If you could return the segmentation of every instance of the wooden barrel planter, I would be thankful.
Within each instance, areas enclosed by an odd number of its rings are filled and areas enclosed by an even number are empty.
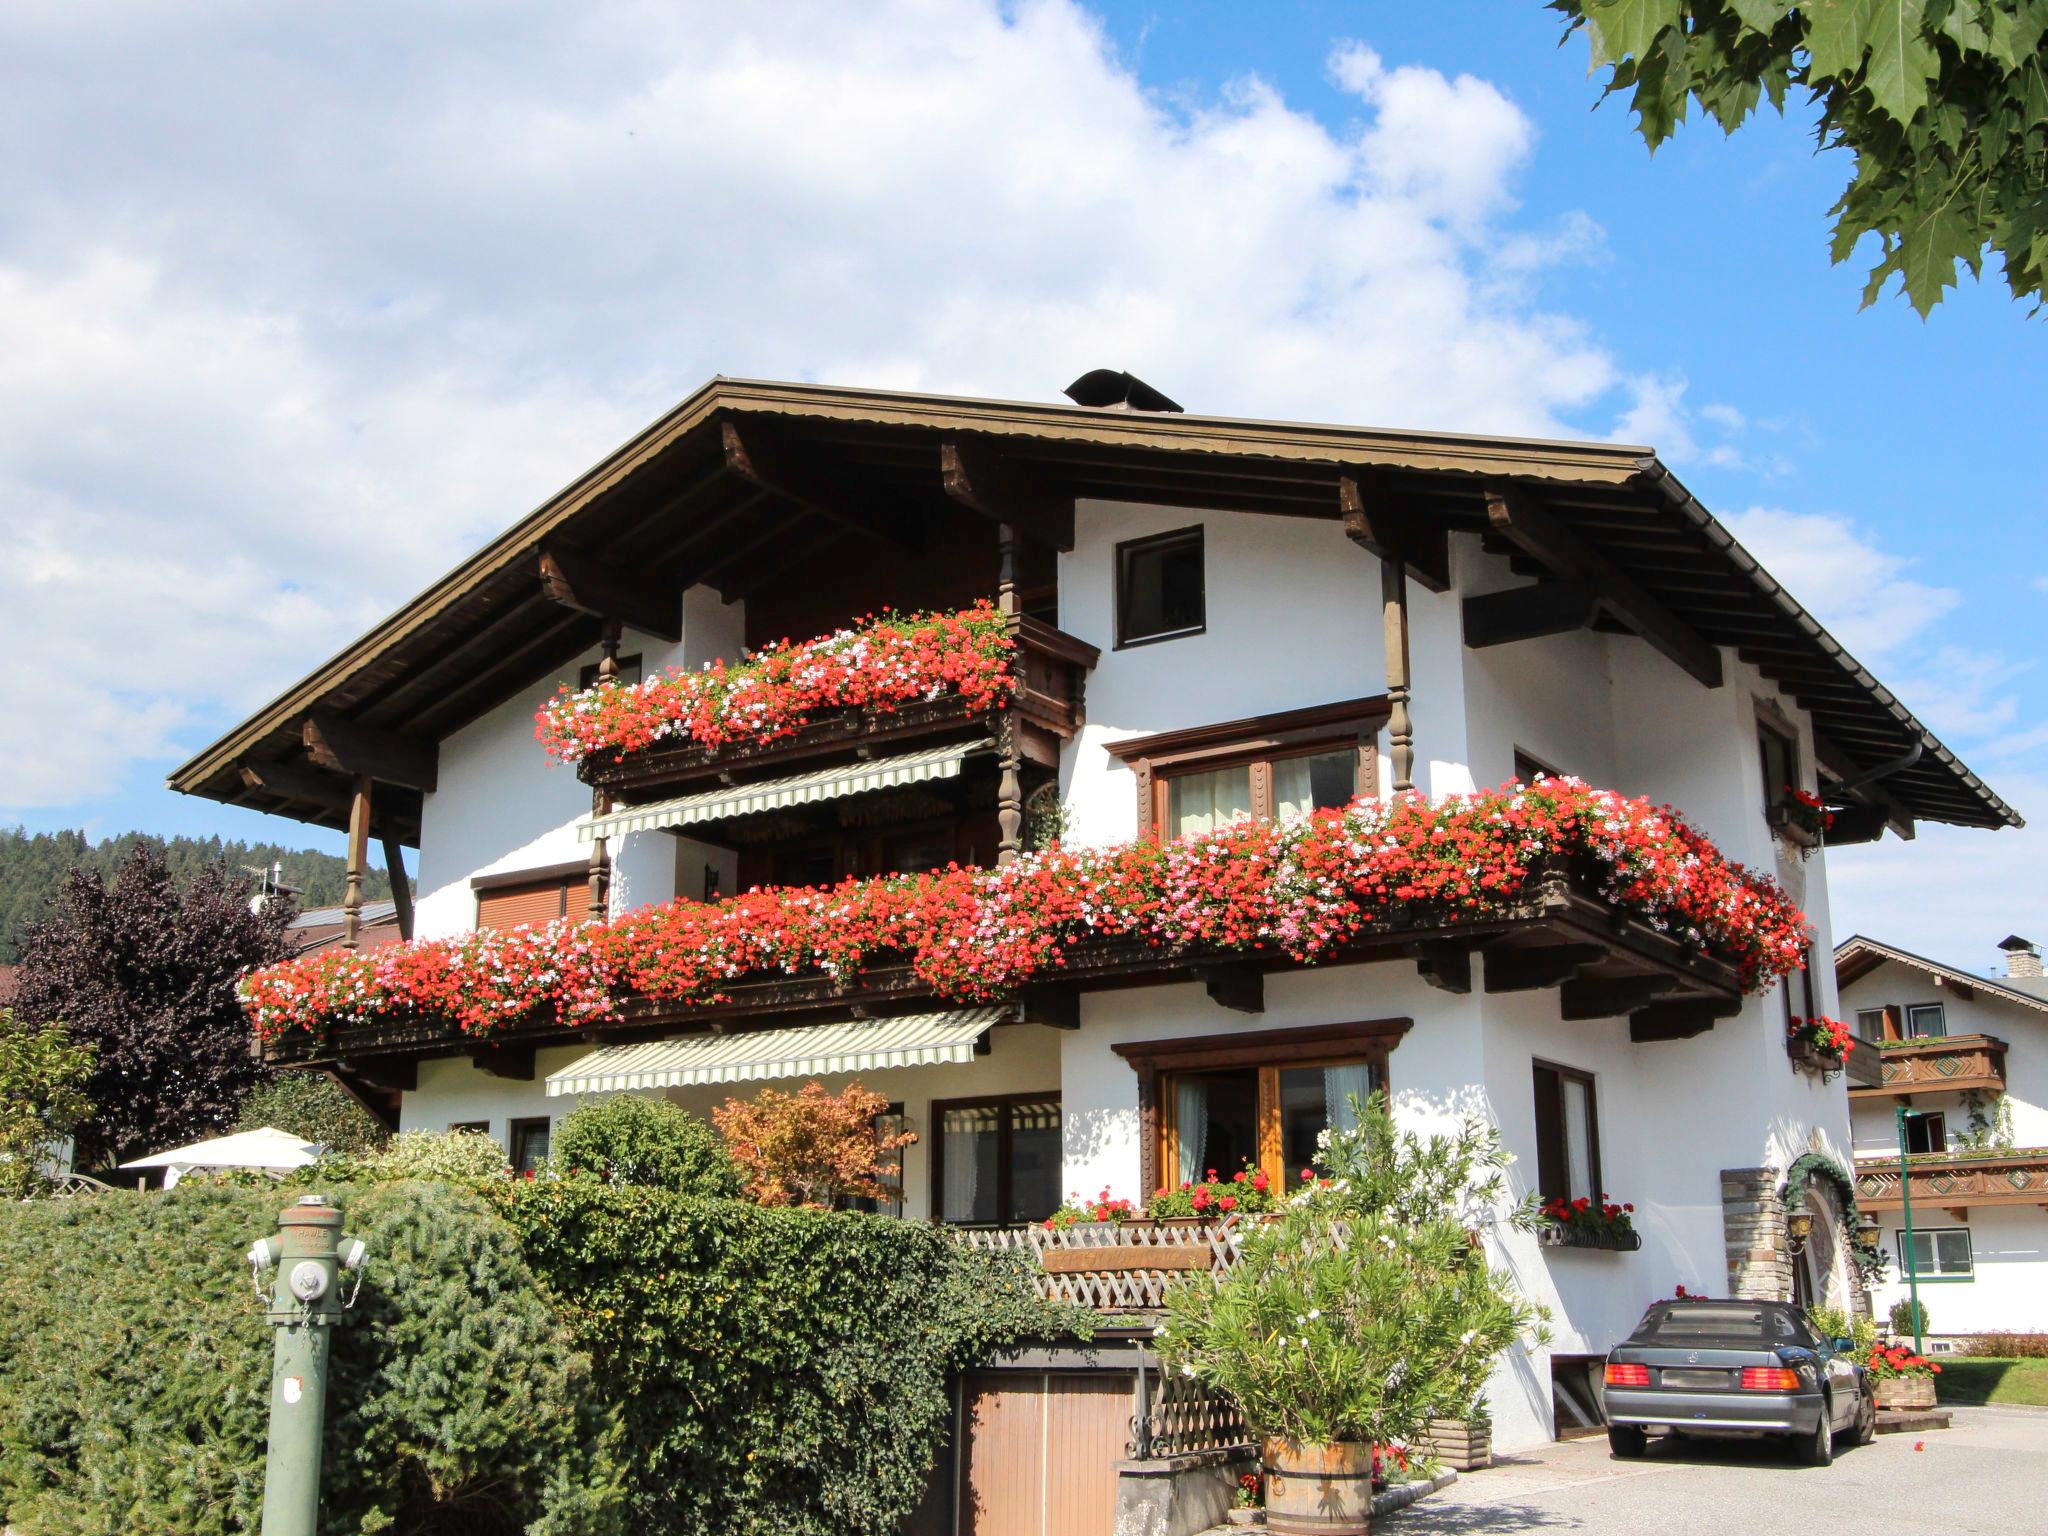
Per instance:
[[[1372,1512],[1372,1446],[1364,1441],[1306,1445],[1271,1437],[1264,1442],[1266,1528],[1274,1536],[1367,1536]]]
[[[1930,1377],[1901,1377],[1877,1380],[1873,1384],[1875,1406],[1880,1409],[1895,1410],[1933,1410],[1937,1402],[1935,1381]]]

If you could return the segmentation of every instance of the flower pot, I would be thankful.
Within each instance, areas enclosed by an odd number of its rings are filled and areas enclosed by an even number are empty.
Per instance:
[[[1787,1046],[1789,1057],[1798,1068],[1826,1077],[1830,1074],[1843,1070],[1844,1060],[1803,1039],[1788,1039]]]
[[[1468,1420],[1432,1419],[1425,1431],[1411,1443],[1411,1450],[1432,1456],[1449,1468],[1461,1472],[1484,1469],[1492,1465],[1490,1420],[1482,1417]]]
[[[1372,1512],[1372,1446],[1366,1442],[1305,1444],[1269,1437],[1262,1448],[1266,1475],[1266,1526],[1276,1536],[1367,1536]]]
[[[1890,1379],[1880,1379],[1873,1383],[1876,1408],[1882,1409],[1907,1410],[1925,1410],[1935,1408],[1937,1399],[1935,1381],[1930,1377],[1901,1377]]]

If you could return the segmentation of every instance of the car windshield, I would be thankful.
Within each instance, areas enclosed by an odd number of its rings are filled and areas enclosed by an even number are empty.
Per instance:
[[[1792,1315],[1774,1307],[1728,1303],[1655,1308],[1647,1315],[1636,1337],[1665,1343],[1706,1339],[1750,1339],[1774,1343],[1799,1341],[1799,1331]]]

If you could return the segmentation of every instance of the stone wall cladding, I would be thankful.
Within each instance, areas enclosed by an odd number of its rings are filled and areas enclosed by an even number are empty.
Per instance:
[[[1790,1301],[1793,1294],[1793,1262],[1785,1225],[1785,1205],[1779,1189],[1782,1173],[1773,1167],[1723,1170],[1721,1174],[1724,1229],[1730,1296],[1744,1299]]]

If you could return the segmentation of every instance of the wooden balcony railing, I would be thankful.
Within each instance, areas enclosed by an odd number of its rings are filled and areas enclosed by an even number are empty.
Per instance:
[[[1905,1172],[1911,1178],[1910,1193],[1915,1210],[1960,1210],[1987,1205],[2037,1205],[2048,1209],[2048,1148],[2024,1148],[1996,1152],[1917,1155],[1906,1159]],[[1901,1162],[1895,1159],[1859,1159],[1855,1167],[1858,1205],[1879,1212],[1901,1208]]]
[[[1858,1089],[1878,1086],[1882,1083],[1883,1063],[1878,1045],[1859,1037],[1853,1039],[1844,1063],[1851,1093]]]
[[[2006,1041],[1988,1035],[1970,1034],[1883,1042],[1876,1047],[1881,1076],[1876,1083],[1864,1083],[1852,1074],[1852,1097],[1897,1096],[1970,1090],[2004,1092],[2006,1082],[2005,1063]]]
[[[669,741],[629,753],[601,752],[584,759],[576,770],[585,783],[608,791],[622,803],[641,803],[740,772],[753,777],[757,769],[786,775],[846,757],[933,744],[988,728],[991,712],[977,714],[958,696],[887,709],[846,710],[815,718],[789,735],[768,741],[708,747],[692,741]],[[1008,622],[1017,645],[1018,689],[995,715],[1009,715],[1016,725],[1016,749],[1022,760],[1058,771],[1058,742],[1073,737],[1084,720],[1086,676],[1099,659],[1099,649],[1031,617],[1015,617]]]
[[[1170,1225],[1142,1221],[1117,1224],[1082,1224],[1060,1230],[1041,1226],[950,1229],[953,1240],[971,1248],[1028,1251],[1038,1260],[1037,1290],[1042,1298],[1111,1313],[1145,1313],[1163,1309],[1165,1292],[1172,1281],[1184,1273],[1229,1267],[1235,1252],[1232,1225]]]

